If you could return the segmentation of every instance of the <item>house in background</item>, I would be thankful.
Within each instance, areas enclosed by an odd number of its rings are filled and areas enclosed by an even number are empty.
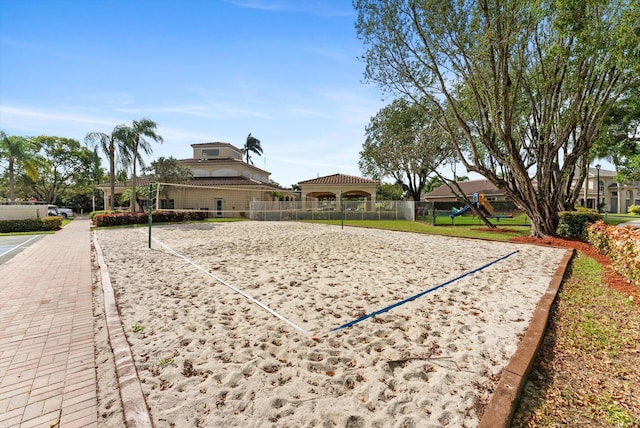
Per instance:
[[[616,213],[628,213],[628,208],[632,205],[640,205],[640,184],[636,182],[625,185],[617,183],[615,179],[617,172],[596,167],[590,167],[587,178],[581,188],[580,196],[576,204],[582,206],[595,209],[598,196],[600,201],[601,211]]]
[[[487,201],[492,202],[507,201],[508,197],[492,183],[486,179],[482,179],[478,180],[472,180],[457,182],[463,193],[470,199],[471,199],[474,194],[484,194]],[[423,195],[421,199],[427,202],[460,202],[459,199],[446,184],[441,186]]]
[[[640,205],[640,185],[636,183],[625,185],[619,185],[615,180],[617,172],[595,168],[589,168],[588,176],[581,187],[580,196],[576,202],[576,206],[583,206],[594,209],[596,208],[596,199],[600,199],[601,210],[613,213],[627,213],[630,205]],[[487,179],[458,182],[458,184],[466,195],[470,198],[475,193],[484,193],[486,200],[490,202],[508,201],[508,197]],[[422,200],[429,202],[457,202],[457,197],[445,184],[423,195]],[[573,186],[577,184],[575,179]]]
[[[214,217],[248,217],[251,201],[271,201],[275,199],[294,201],[298,196],[296,192],[271,184],[269,172],[242,161],[242,150],[230,144],[221,142],[192,144],[193,158],[178,160],[181,164],[190,168],[193,173],[193,177],[190,182],[183,185],[174,185],[161,188],[158,207],[162,209],[183,210],[199,210],[210,211]],[[103,183],[97,187],[104,192],[105,206],[108,206],[110,195],[110,183]],[[120,196],[125,189],[131,187],[131,181],[116,183],[115,194]],[[139,177],[136,184],[140,186],[148,186],[151,180]]]

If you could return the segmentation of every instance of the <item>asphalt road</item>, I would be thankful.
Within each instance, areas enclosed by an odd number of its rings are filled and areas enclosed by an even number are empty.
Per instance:
[[[5,263],[17,254],[46,235],[44,234],[36,234],[32,235],[0,236],[0,264]]]

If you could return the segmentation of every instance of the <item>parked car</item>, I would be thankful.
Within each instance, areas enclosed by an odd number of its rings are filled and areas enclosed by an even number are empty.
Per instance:
[[[56,205],[48,205],[48,215],[51,216],[60,216],[60,214]]]
[[[75,216],[72,210],[68,208],[63,207],[59,207],[55,205],[48,205],[48,215],[51,216],[58,216],[63,218],[64,219]]]
[[[57,209],[61,217],[66,219],[67,218],[75,216],[72,210],[72,209],[64,207],[58,207]]]

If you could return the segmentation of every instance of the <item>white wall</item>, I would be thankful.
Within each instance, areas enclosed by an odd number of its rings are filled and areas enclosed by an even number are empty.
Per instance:
[[[47,205],[0,205],[0,220],[15,220],[32,219],[43,218],[47,216],[48,210]]]

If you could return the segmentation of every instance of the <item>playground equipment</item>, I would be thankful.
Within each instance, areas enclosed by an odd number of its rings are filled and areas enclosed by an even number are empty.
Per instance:
[[[511,218],[513,215],[504,215],[500,216],[494,215],[494,211],[493,207],[486,199],[484,193],[473,193],[472,205],[479,210],[484,217],[491,218]],[[453,207],[449,216],[452,218],[456,217],[465,213],[471,209],[471,205],[467,205],[460,209]]]
[[[472,203],[473,207],[478,208],[481,213],[485,216],[491,216],[493,211],[492,207],[488,203],[485,198],[484,194],[473,193]],[[462,208],[458,209],[454,207],[451,211],[450,216],[452,218],[459,216],[467,212],[471,209],[471,205],[467,205]]]

